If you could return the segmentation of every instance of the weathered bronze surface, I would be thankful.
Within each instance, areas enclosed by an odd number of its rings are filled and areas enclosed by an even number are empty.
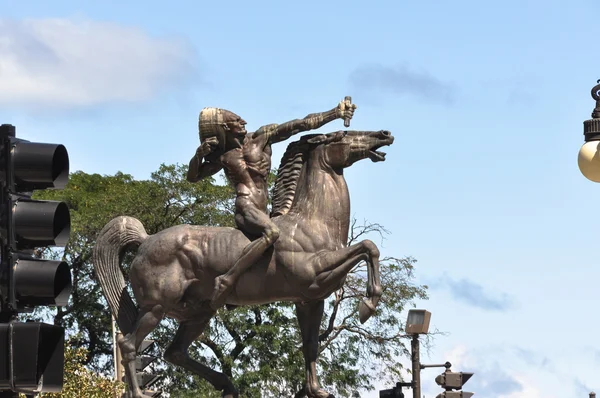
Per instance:
[[[327,119],[327,112],[276,126],[265,126],[260,134],[245,137],[244,121],[233,113],[219,114],[213,107],[205,117],[230,128],[222,134],[217,128],[200,138],[203,142],[190,164],[190,181],[213,173],[226,162],[230,162],[228,176],[245,202],[237,203],[236,218],[239,228],[178,225],[148,236],[139,220],[124,215],[111,220],[99,234],[94,251],[94,265],[108,303],[125,337],[119,341],[129,385],[134,398],[143,398],[135,378],[135,350],[165,316],[179,320],[180,326],[173,341],[164,354],[165,359],[206,379],[227,398],[238,397],[237,390],[227,376],[188,357],[188,347],[204,330],[220,304],[245,305],[284,301],[294,302],[302,336],[306,376],[305,389],[308,397],[326,398],[332,396],[320,388],[317,377],[318,336],[325,299],[343,284],[348,272],[361,261],[366,261],[368,271],[366,295],[359,307],[359,320],[364,323],[374,312],[381,293],[378,247],[368,239],[346,247],[350,220],[350,200],[343,169],[366,157],[375,162],[385,160],[385,154],[376,150],[392,144],[394,139],[388,131],[339,131],[334,133],[306,135],[289,145],[281,163],[274,193],[271,217],[256,216],[262,223],[255,228],[245,223],[260,212],[266,215],[266,183],[262,185],[270,164],[270,143],[280,141],[297,132],[310,129]],[[121,255],[130,247],[138,247],[129,275],[137,306],[129,294],[120,266]],[[236,270],[226,289],[219,289],[219,284],[232,268]],[[231,171],[243,164],[257,172],[249,175]],[[336,110],[328,117],[345,118],[353,114]],[[239,126],[238,131],[230,134],[232,117]],[[314,125],[307,124],[306,118],[322,120]],[[269,238],[269,232],[277,231],[277,239]],[[248,188],[262,190],[247,195]],[[230,157],[224,155],[231,151],[239,153]],[[250,139],[258,142],[251,145],[244,144]],[[251,260],[239,267],[244,258]]]
[[[211,307],[215,310],[223,306],[228,295],[241,274],[256,262],[279,238],[280,230],[271,220],[267,212],[268,194],[267,177],[271,167],[272,144],[283,141],[295,134],[318,128],[338,118],[344,119],[345,125],[349,125],[356,106],[351,103],[351,98],[347,97],[335,108],[326,112],[311,114],[302,119],[297,119],[286,123],[265,125],[252,134],[247,134],[245,127],[246,121],[231,111],[217,108],[206,108],[201,111],[199,119],[199,132],[201,143],[189,165],[187,179],[193,183],[223,169],[229,181],[236,190],[235,213],[235,221],[238,228],[253,240],[244,249],[240,257],[225,274],[217,277],[211,301]]]

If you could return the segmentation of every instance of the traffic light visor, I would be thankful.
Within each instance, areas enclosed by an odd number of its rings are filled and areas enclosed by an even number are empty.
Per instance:
[[[37,189],[61,189],[65,187],[68,181],[69,173],[69,159],[67,149],[62,145],[58,144],[36,143],[24,141],[17,141],[14,145],[11,156],[12,168],[15,180],[15,189],[20,192],[31,191]]]

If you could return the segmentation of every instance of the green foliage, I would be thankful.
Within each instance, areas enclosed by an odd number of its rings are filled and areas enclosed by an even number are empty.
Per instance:
[[[44,393],[40,394],[40,398],[114,398],[121,395],[124,391],[124,384],[102,376],[86,368],[85,363],[89,353],[83,348],[77,347],[73,344],[74,340],[70,340],[65,347],[65,359],[64,382],[62,393]],[[25,398],[25,395],[20,394],[20,398]]]
[[[163,165],[148,180],[140,181],[121,173],[111,176],[74,172],[65,190],[40,192],[38,198],[66,201],[71,209],[72,225],[71,240],[61,255],[72,265],[74,288],[71,305],[54,313],[54,321],[81,335],[73,344],[75,349],[86,348],[87,356],[83,362],[90,369],[106,373],[112,370],[112,348],[110,315],[94,274],[91,256],[95,238],[102,227],[115,216],[127,215],[139,218],[150,235],[171,225],[183,224],[233,226],[233,190],[210,179],[192,184],[185,180],[186,166]],[[322,384],[340,398],[356,396],[356,391],[372,388],[373,375],[386,375],[393,383],[400,379],[401,362],[408,353],[403,332],[404,308],[414,300],[426,298],[426,287],[415,285],[413,277],[415,259],[387,257],[380,262],[384,293],[375,316],[362,326],[358,320],[357,305],[367,287],[364,266],[359,264],[348,277],[346,285],[327,301],[320,339],[321,343],[320,374]],[[189,348],[191,356],[233,378],[241,397],[259,397],[303,396],[304,364],[294,308],[289,302],[261,306],[241,307],[231,310],[220,310],[204,334]],[[172,398],[205,397],[221,397],[209,384],[186,371],[163,362],[159,366],[165,377],[160,388],[171,393]],[[164,350],[173,338],[178,323],[166,319],[151,336]],[[383,238],[388,232],[378,224],[358,224],[354,222],[350,242],[375,234]],[[125,257],[123,266],[126,272],[130,257]]]

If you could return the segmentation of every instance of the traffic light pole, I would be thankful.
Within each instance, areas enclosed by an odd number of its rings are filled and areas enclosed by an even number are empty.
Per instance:
[[[10,285],[9,280],[11,279],[10,264],[8,260],[8,254],[6,249],[6,245],[2,244],[0,246],[0,258],[2,266],[0,270],[0,277],[6,279],[2,285],[6,288]],[[7,324],[15,317],[15,312],[7,310],[12,307],[8,302],[2,302],[0,310],[0,324]],[[20,393],[9,390],[0,390],[0,398],[18,398]],[[2,126],[0,129],[0,141],[4,141],[6,136],[10,136],[10,132],[7,126]],[[5,204],[7,200],[1,192],[0,193],[0,203]],[[5,348],[9,348],[7,342],[2,342]],[[10,297],[9,292],[2,292],[8,297]],[[2,210],[2,213],[6,214],[8,210]],[[4,354],[8,356],[8,352]],[[12,135],[14,136],[14,131]]]
[[[420,372],[421,371],[420,356],[420,348],[419,335],[415,333],[412,337],[411,346],[412,368],[412,377],[413,387],[412,385],[413,393],[413,398],[421,398]]]

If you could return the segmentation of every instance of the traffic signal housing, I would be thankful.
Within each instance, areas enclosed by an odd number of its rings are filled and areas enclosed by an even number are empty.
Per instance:
[[[160,375],[156,373],[146,371],[146,368],[157,359],[157,356],[150,354],[156,345],[155,340],[144,340],[138,349],[135,363],[136,365],[136,377],[140,388],[142,389],[144,396],[156,398],[161,396],[161,392],[149,389],[162,378]]]
[[[448,369],[443,373],[437,376],[435,380],[437,384],[446,390],[444,393],[438,394],[436,398],[471,398],[475,393],[460,391],[451,391],[454,390],[460,390],[463,386],[473,375],[473,373],[465,372],[453,372]]]
[[[64,202],[36,200],[32,199],[33,190],[62,189],[68,181],[69,169],[68,153],[63,145],[32,142],[16,138],[14,125],[2,124],[0,130],[0,391],[10,390],[33,394],[40,392],[61,392],[63,383],[64,366],[64,329],[59,326],[35,322],[16,322],[17,313],[31,312],[35,306],[67,306],[71,291],[71,273],[67,262],[39,258],[38,249],[66,245],[70,235],[70,216],[68,207]]]
[[[397,383],[395,387],[391,389],[381,390],[379,392],[379,398],[405,398],[405,396],[402,390],[402,387],[407,385],[409,383],[399,383],[401,382]]]
[[[37,248],[66,246],[70,233],[70,216],[68,207],[64,202],[33,200],[31,197],[34,190],[51,189],[63,189],[68,180],[69,168],[69,159],[65,146],[58,144],[34,143],[16,138],[14,125],[1,125],[0,130],[0,166],[3,185],[0,193],[2,208],[2,264],[3,278],[6,283],[2,283],[3,311],[18,312],[26,312],[35,306],[66,306],[71,292],[71,273],[67,262],[41,259],[34,257],[33,250]]]
[[[475,394],[471,392],[455,391],[447,391],[437,395],[436,398],[469,398],[471,397]]]
[[[51,325],[35,322],[16,322],[0,324],[0,347],[12,347],[10,354],[0,356],[0,390],[11,390],[11,384],[21,390],[35,392],[41,391],[46,392],[61,392],[63,383],[64,353],[64,329]]]

